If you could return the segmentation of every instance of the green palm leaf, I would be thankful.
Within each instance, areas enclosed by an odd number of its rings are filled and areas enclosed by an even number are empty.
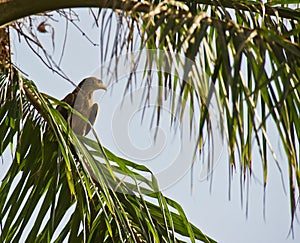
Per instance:
[[[115,156],[98,142],[85,138],[77,138],[61,116],[38,90],[32,82],[23,78],[15,71],[14,79],[10,81],[3,76],[1,80],[1,118],[0,129],[4,131],[1,154],[13,143],[12,148],[13,161],[1,184],[0,195],[1,241],[23,240],[32,241],[56,241],[60,242],[65,239],[92,242],[96,240],[103,242],[141,242],[180,241],[179,236],[188,236],[193,243],[197,239],[206,242],[215,242],[188,222],[180,206],[172,200],[166,198],[160,193],[155,179],[149,170],[142,166]],[[141,176],[141,172],[146,172],[151,175],[151,180]],[[74,159],[73,145],[80,159]],[[125,176],[132,181],[121,180]]]

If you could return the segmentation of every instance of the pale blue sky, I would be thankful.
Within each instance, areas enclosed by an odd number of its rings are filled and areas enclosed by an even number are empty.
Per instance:
[[[256,152],[253,157],[254,175],[250,181],[249,198],[249,210],[247,219],[245,212],[245,204],[247,188],[244,188],[244,205],[242,209],[241,202],[240,177],[238,169],[233,174],[233,180],[231,184],[231,201],[228,200],[229,183],[228,160],[225,147],[219,147],[222,154],[214,172],[211,192],[209,191],[210,185],[209,181],[199,179],[202,166],[199,160],[196,165],[193,172],[193,186],[191,190],[191,171],[187,172],[178,182],[164,190],[164,194],[174,199],[182,205],[190,220],[208,235],[220,242],[297,242],[300,238],[300,224],[296,222],[294,226],[295,232],[295,240],[288,236],[290,223],[289,198],[284,192],[279,173],[273,160],[269,162],[269,177],[266,192],[266,216],[264,221],[263,212],[263,187],[260,182],[262,178],[261,162]],[[69,23],[69,31],[61,68],[75,83],[79,83],[84,77],[95,75],[101,64],[99,60],[99,47],[93,46]],[[12,34],[12,40],[15,64],[27,73],[30,79],[34,80],[41,91],[60,99],[73,89],[69,83],[47,69],[24,43],[19,44],[17,37]],[[118,88],[104,94],[102,93],[97,96],[100,100],[100,114],[95,125],[98,130],[102,143],[116,153],[122,154],[112,136],[112,123],[110,113],[119,101],[116,97],[120,96],[121,80]],[[80,10],[80,25],[90,39],[97,43],[106,45],[106,43],[99,43],[99,30],[94,26],[92,17],[88,14],[88,10]],[[62,49],[65,27],[65,21],[60,18],[60,23],[54,25],[55,35],[55,48],[54,57],[58,60]],[[142,124],[131,131],[130,136],[139,143],[142,136],[148,137],[149,124]],[[166,126],[162,125],[166,138],[169,154],[178,152],[178,142],[174,142],[171,131],[166,131]],[[270,137],[275,149],[285,178],[287,178],[286,161],[279,155],[279,137]],[[51,34],[41,34],[43,40],[52,52]],[[158,167],[147,164],[150,168],[159,169],[166,157],[161,157],[154,163],[160,163]],[[113,35],[116,27],[113,25],[110,31]],[[288,185],[285,179],[286,190]],[[281,149],[281,154],[285,153]]]

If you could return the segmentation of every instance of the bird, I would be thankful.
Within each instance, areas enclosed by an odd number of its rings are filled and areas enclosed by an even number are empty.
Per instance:
[[[66,103],[72,107],[84,117],[88,119],[93,126],[97,115],[98,109],[98,105],[93,100],[93,95],[94,91],[101,89],[103,90],[107,90],[106,85],[99,79],[95,77],[89,77],[82,80],[79,84],[72,92],[65,96],[61,101]],[[58,105],[56,108],[60,113],[66,121],[70,121],[71,128],[77,135],[86,136],[89,132],[91,130],[91,126],[81,118],[73,113],[72,115],[63,105]],[[68,117],[71,114],[70,118],[69,120]]]

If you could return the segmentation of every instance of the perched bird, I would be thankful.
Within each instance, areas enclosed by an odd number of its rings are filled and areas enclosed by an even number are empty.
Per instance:
[[[105,84],[99,79],[95,77],[88,77],[81,81],[79,85],[75,88],[73,92],[68,94],[62,101],[68,104],[82,115],[82,116],[87,118],[93,126],[97,115],[98,106],[93,100],[93,93],[95,90],[102,89],[106,90]],[[70,123],[73,130],[77,135],[81,135],[83,136],[87,135],[91,128],[90,125],[78,116],[69,112],[63,106],[59,105],[55,108],[59,111],[66,121],[68,120],[68,115],[71,115],[70,119]]]

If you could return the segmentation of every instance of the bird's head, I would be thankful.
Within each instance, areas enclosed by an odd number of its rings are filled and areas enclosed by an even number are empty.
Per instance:
[[[107,90],[107,88],[105,84],[99,79],[95,77],[90,77],[86,78],[82,81],[81,82],[78,87],[86,92],[92,92],[96,90],[101,89]]]

